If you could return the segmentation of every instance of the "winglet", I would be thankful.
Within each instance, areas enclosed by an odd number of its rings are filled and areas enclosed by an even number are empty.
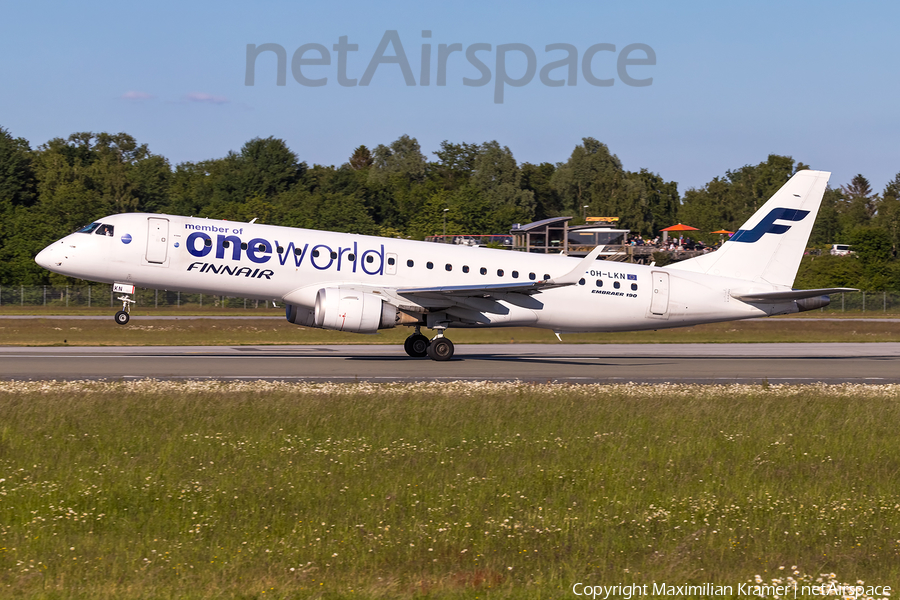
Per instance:
[[[604,249],[603,244],[596,247],[578,263],[578,265],[569,272],[561,277],[549,279],[548,283],[552,286],[563,286],[576,284],[583,276],[585,271],[595,262],[597,258]]]

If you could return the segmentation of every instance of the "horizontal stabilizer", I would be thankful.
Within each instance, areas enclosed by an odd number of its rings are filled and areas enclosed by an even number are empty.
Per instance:
[[[846,292],[856,292],[860,290],[852,288],[822,288],[820,289],[791,290],[751,293],[743,294],[739,292],[730,293],[732,297],[738,300],[746,302],[775,302],[796,300],[821,296],[830,294]]]

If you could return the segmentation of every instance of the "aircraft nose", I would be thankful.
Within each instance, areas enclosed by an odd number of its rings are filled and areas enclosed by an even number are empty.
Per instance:
[[[57,242],[41,250],[34,259],[37,264],[46,269],[50,270],[61,265],[61,259],[58,248],[59,242]]]

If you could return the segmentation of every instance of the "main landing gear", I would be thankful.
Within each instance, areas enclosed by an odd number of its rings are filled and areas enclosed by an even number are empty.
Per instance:
[[[130,319],[130,306],[136,302],[130,299],[126,294],[117,299],[122,301],[122,309],[116,313],[114,318],[116,323],[120,325],[126,325]]]
[[[426,356],[437,361],[446,361],[452,359],[454,352],[454,346],[452,342],[443,335],[443,329],[439,330],[437,335],[433,339],[429,341],[427,337],[420,332],[420,326],[415,326],[415,332],[408,337],[404,343],[404,349],[409,356],[417,358],[421,358]]]

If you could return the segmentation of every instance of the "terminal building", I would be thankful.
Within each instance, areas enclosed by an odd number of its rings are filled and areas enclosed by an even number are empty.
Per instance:
[[[554,217],[524,225],[514,224],[510,231],[513,239],[512,250],[540,253],[560,253],[572,256],[585,256],[596,246],[606,246],[604,253],[611,255],[623,252],[630,230],[614,228],[610,226],[593,223],[572,227],[568,223],[574,217]]]

